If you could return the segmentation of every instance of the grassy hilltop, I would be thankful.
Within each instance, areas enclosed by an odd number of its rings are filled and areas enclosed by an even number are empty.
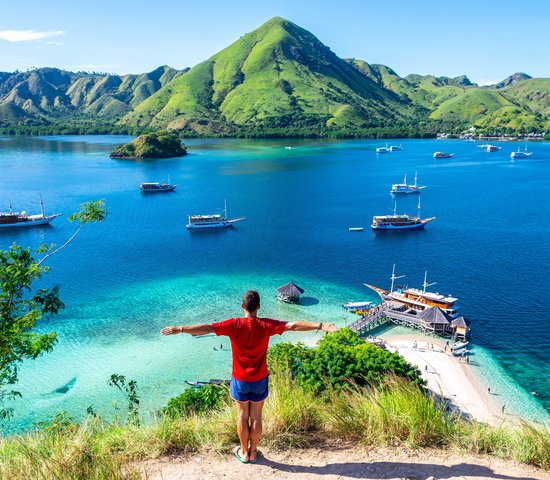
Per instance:
[[[43,68],[26,72],[0,73],[0,130],[9,133],[30,131],[41,133],[56,131],[63,133],[136,132],[169,128],[195,135],[276,135],[280,136],[373,135],[431,135],[439,131],[461,132],[473,125],[482,133],[525,133],[550,131],[550,79],[532,77],[518,72],[493,86],[479,87],[463,75],[454,78],[412,74],[402,77],[388,66],[368,63],[360,59],[341,59],[310,32],[283,18],[275,17],[253,31],[248,33],[207,60],[187,70],[177,70],[164,66],[145,74],[123,76],[82,72],[74,73],[52,68]]]

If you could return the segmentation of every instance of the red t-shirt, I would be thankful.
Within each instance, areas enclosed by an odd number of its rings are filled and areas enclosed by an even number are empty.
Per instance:
[[[261,380],[268,375],[266,356],[270,336],[277,334],[282,334],[286,327],[286,322],[264,318],[233,318],[220,322],[212,323],[216,335],[229,337],[231,342],[233,363],[232,374],[233,378],[240,381],[253,382]]]

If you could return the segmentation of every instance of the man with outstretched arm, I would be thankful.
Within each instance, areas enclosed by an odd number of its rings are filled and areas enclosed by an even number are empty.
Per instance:
[[[237,430],[241,445],[235,447],[234,454],[243,463],[255,463],[257,459],[257,448],[262,432],[262,412],[263,404],[268,395],[268,374],[266,356],[270,336],[288,331],[309,331],[316,330],[326,332],[336,331],[337,327],[332,323],[288,322],[256,317],[260,306],[260,298],[258,292],[249,289],[244,295],[241,307],[244,311],[244,316],[210,324],[203,324],[184,326],[169,326],[160,331],[164,335],[183,333],[194,335],[201,335],[212,333],[230,337],[232,352],[232,375],[230,385],[230,395],[236,402],[238,411]]]

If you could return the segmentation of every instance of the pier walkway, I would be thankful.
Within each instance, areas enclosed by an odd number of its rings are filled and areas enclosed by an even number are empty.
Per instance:
[[[366,315],[361,316],[358,320],[349,325],[349,328],[361,335],[365,335],[375,328],[388,322],[397,325],[421,331],[426,334],[436,335],[446,337],[453,337],[450,331],[441,324],[428,321],[424,318],[416,311],[412,309],[406,308],[401,304],[397,302],[384,302],[372,310]]]

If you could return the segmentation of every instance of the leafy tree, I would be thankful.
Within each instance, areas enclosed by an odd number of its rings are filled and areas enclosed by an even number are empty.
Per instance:
[[[371,344],[365,343],[355,332],[345,327],[337,332],[326,335],[315,349],[308,348],[301,344],[294,345],[285,343],[276,344],[268,350],[268,361],[271,365],[286,368],[295,379],[303,385],[312,389],[315,393],[322,394],[329,385],[337,391],[351,384],[362,386],[369,385],[374,386],[383,384],[387,375],[395,375],[406,378],[417,385],[423,385],[423,381],[420,376],[420,372],[396,353],[389,352]]]
[[[100,222],[107,216],[103,200],[82,203],[79,211],[69,217],[70,222],[77,221],[79,225],[75,233],[60,247],[41,245],[34,254],[42,258],[35,258],[30,248],[24,248],[16,244],[11,245],[8,250],[0,250],[0,419],[10,418],[14,409],[5,407],[5,402],[22,395],[9,387],[17,382],[19,365],[26,359],[35,359],[43,353],[52,351],[58,335],[54,332],[40,334],[32,330],[39,320],[55,316],[64,305],[59,297],[59,287],[37,289],[34,284],[51,270],[43,262],[69,245],[87,224]]]
[[[126,383],[125,376],[117,374],[112,374],[107,384],[116,388],[125,395],[128,405],[128,423],[138,426],[140,425],[139,417],[139,403],[140,405],[139,397],[137,393],[137,383],[134,379]]]

